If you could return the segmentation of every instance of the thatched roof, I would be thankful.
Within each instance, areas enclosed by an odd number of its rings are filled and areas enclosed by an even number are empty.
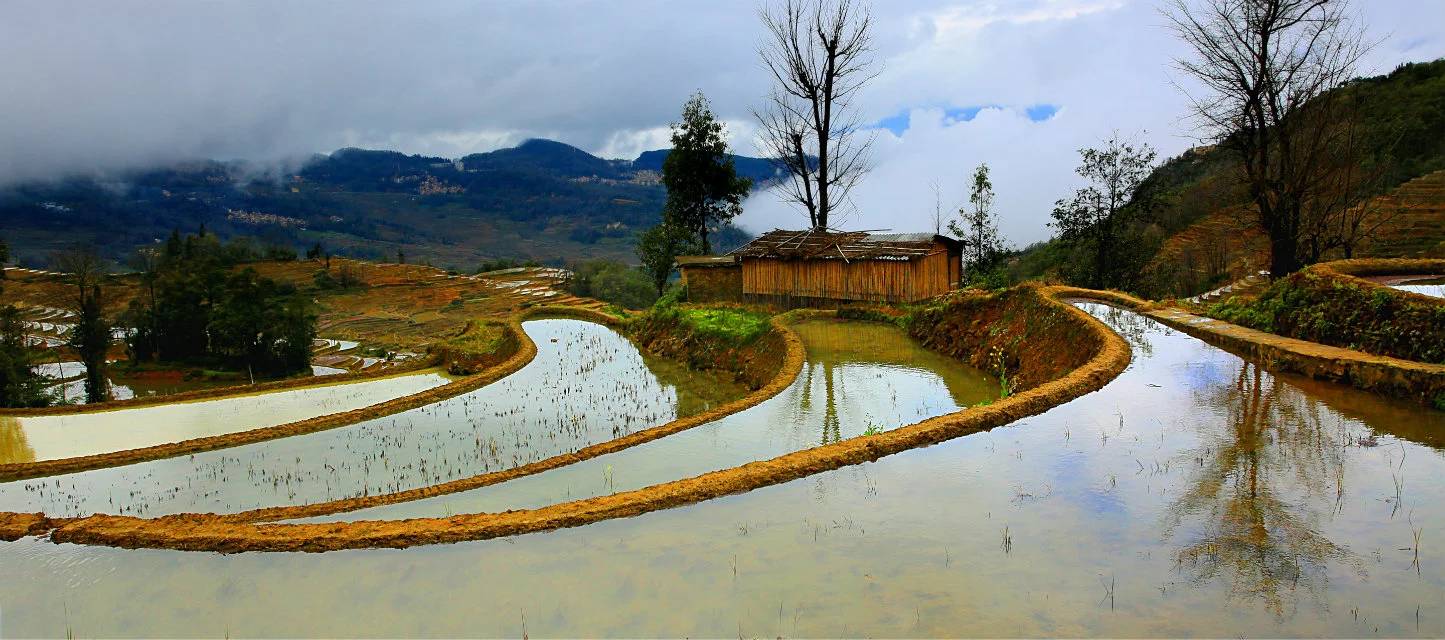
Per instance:
[[[910,260],[934,253],[940,243],[955,251],[959,245],[958,241],[946,236],[928,233],[893,233],[804,231],[774,230],[729,253],[742,258],[876,260]]]

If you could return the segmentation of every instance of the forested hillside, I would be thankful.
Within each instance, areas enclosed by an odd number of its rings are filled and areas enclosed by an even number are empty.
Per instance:
[[[1237,162],[1232,153],[1217,147],[1200,147],[1161,163],[1144,183],[1136,200],[1153,200],[1161,204],[1130,232],[1134,245],[1143,247],[1130,288],[1153,297],[1192,295],[1268,265],[1258,257],[1267,248],[1254,224],[1248,195],[1238,181]],[[1404,65],[1387,75],[1355,80],[1341,88],[1357,116],[1357,131],[1361,139],[1359,163],[1371,178],[1370,193],[1385,197],[1409,181],[1445,169],[1445,59]],[[1371,254],[1404,244],[1393,239],[1400,232],[1434,237],[1414,237],[1409,246],[1434,247],[1445,241],[1445,225],[1423,225],[1414,220],[1433,205],[1414,194],[1400,199],[1383,197],[1371,201],[1382,242],[1364,243],[1361,250]],[[1057,241],[1037,244],[1010,260],[1010,276],[1014,279],[1061,275],[1074,256]]]
[[[486,259],[528,260],[556,264],[584,258],[609,257],[632,261],[635,234],[658,221],[665,194],[657,175],[667,150],[645,152],[636,160],[608,160],[556,141],[530,140],[516,147],[454,159],[350,148],[315,157],[298,169],[283,172],[238,162],[201,161],[107,177],[84,176],[0,188],[0,235],[10,242],[14,258],[24,265],[44,266],[52,251],[77,242],[94,244],[108,257],[122,262],[136,247],[159,242],[174,230],[193,231],[203,228],[224,238],[250,237],[261,247],[274,246],[281,251],[302,251],[319,243],[330,253],[372,259],[420,261],[465,270]],[[761,187],[775,175],[771,160],[735,157],[740,172]],[[727,229],[720,240],[740,243],[741,231]]]

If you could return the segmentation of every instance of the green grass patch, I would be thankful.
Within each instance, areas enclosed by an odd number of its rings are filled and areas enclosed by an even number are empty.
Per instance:
[[[677,320],[698,336],[728,341],[737,344],[747,344],[756,340],[769,331],[770,327],[769,315],[761,312],[730,308],[695,308],[671,307],[660,312],[666,314],[673,314]]]
[[[449,339],[444,342],[443,346],[457,355],[468,357],[479,357],[492,355],[498,352],[504,345],[506,336],[505,329],[499,325],[484,323],[471,323],[461,335]]]

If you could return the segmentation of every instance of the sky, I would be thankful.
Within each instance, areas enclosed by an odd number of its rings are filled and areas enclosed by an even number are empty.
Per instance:
[[[667,127],[690,94],[701,89],[727,124],[735,153],[756,154],[752,108],[761,106],[770,84],[756,52],[763,36],[756,0],[393,2],[292,0],[93,2],[9,0],[0,5],[0,184],[87,172],[105,172],[199,158],[242,159],[284,167],[316,153],[353,145],[451,157],[513,145],[533,136],[560,140],[605,157],[626,158],[667,145]],[[1172,59],[1186,53],[1164,25],[1157,0],[893,0],[873,3],[876,79],[860,93],[854,107],[874,138],[869,172],[833,227],[931,232],[936,200],[948,212],[965,203],[968,178],[980,162],[991,166],[1001,231],[1017,246],[1047,238],[1051,204],[1077,187],[1077,150],[1116,133],[1153,145],[1164,159],[1196,144]],[[1445,0],[1355,0],[1352,9],[1376,45],[1360,67],[1361,76],[1387,72],[1402,62],[1445,58]],[[739,223],[753,231],[806,226],[806,215],[764,191],[749,198]]]

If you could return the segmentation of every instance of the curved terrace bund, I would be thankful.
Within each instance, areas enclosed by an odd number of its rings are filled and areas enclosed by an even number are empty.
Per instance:
[[[1364,390],[1410,400],[1445,410],[1445,364],[1393,357],[1389,352],[1410,354],[1413,358],[1428,353],[1444,354],[1445,342],[1445,300],[1394,289],[1363,278],[1370,276],[1438,275],[1445,272],[1445,259],[1357,259],[1318,264],[1284,281],[1306,303],[1301,312],[1338,325],[1331,336],[1292,327],[1274,328],[1289,335],[1281,335],[1202,316],[1142,300],[1121,292],[1059,288],[1067,295],[1125,307],[1268,368],[1351,385]],[[1385,324],[1401,321],[1413,324],[1412,335],[1405,336],[1404,347],[1372,342],[1372,336],[1381,336]],[[1349,297],[1343,303],[1354,311],[1329,310],[1309,300],[1331,300],[1336,295]],[[1351,347],[1357,344],[1385,353],[1372,353]],[[1382,315],[1371,312],[1376,308],[1386,310]]]
[[[434,403],[475,389],[500,379],[520,369],[536,356],[536,347],[522,330],[519,316],[504,324],[505,336],[499,348],[481,364],[477,373],[428,390],[353,410],[320,416],[284,424],[145,447],[84,456],[22,463],[0,464],[0,482],[6,482],[120,466],[238,446],[332,429]],[[258,385],[246,388],[251,392],[273,391],[316,384],[287,385],[295,380],[272,383],[278,386]],[[116,409],[137,407],[116,402],[107,404]],[[237,395],[217,388],[215,397]],[[398,370],[389,370],[387,376],[398,375]],[[176,399],[189,394],[162,397]],[[192,401],[203,398],[191,396]]]
[[[230,552],[253,551],[321,551],[374,547],[400,547],[500,537],[581,525],[684,505],[777,484],[996,427],[1041,412],[1104,386],[1127,367],[1131,354],[1124,340],[1081,310],[1057,301],[1058,290],[1029,286],[998,294],[956,294],[914,314],[909,330],[940,351],[985,359],[1001,351],[1019,385],[1015,393],[990,405],[972,408],[873,435],[862,436],[749,464],[627,492],[526,510],[397,521],[369,521],[315,524],[254,524],[209,514],[184,514],[151,519],[102,515],[70,520],[45,518],[42,514],[0,514],[0,539],[47,534],[52,541],[125,547]],[[786,323],[823,312],[786,314],[772,321],[787,346],[785,361],[771,381],[748,398],[690,419],[700,424],[757,402],[786,388],[801,367],[803,356],[800,341]],[[1027,343],[999,328],[1030,327]],[[282,509],[267,513],[265,519],[297,517]]]
[[[27,417],[84,414],[217,399],[271,392],[348,383],[397,376],[443,365],[439,357],[433,356],[383,370],[373,371],[359,371],[323,376],[304,376],[254,384],[243,384],[194,390],[171,394],[138,396],[133,398],[84,404],[68,404],[40,407],[6,408],[0,410],[0,415],[11,417]]]

